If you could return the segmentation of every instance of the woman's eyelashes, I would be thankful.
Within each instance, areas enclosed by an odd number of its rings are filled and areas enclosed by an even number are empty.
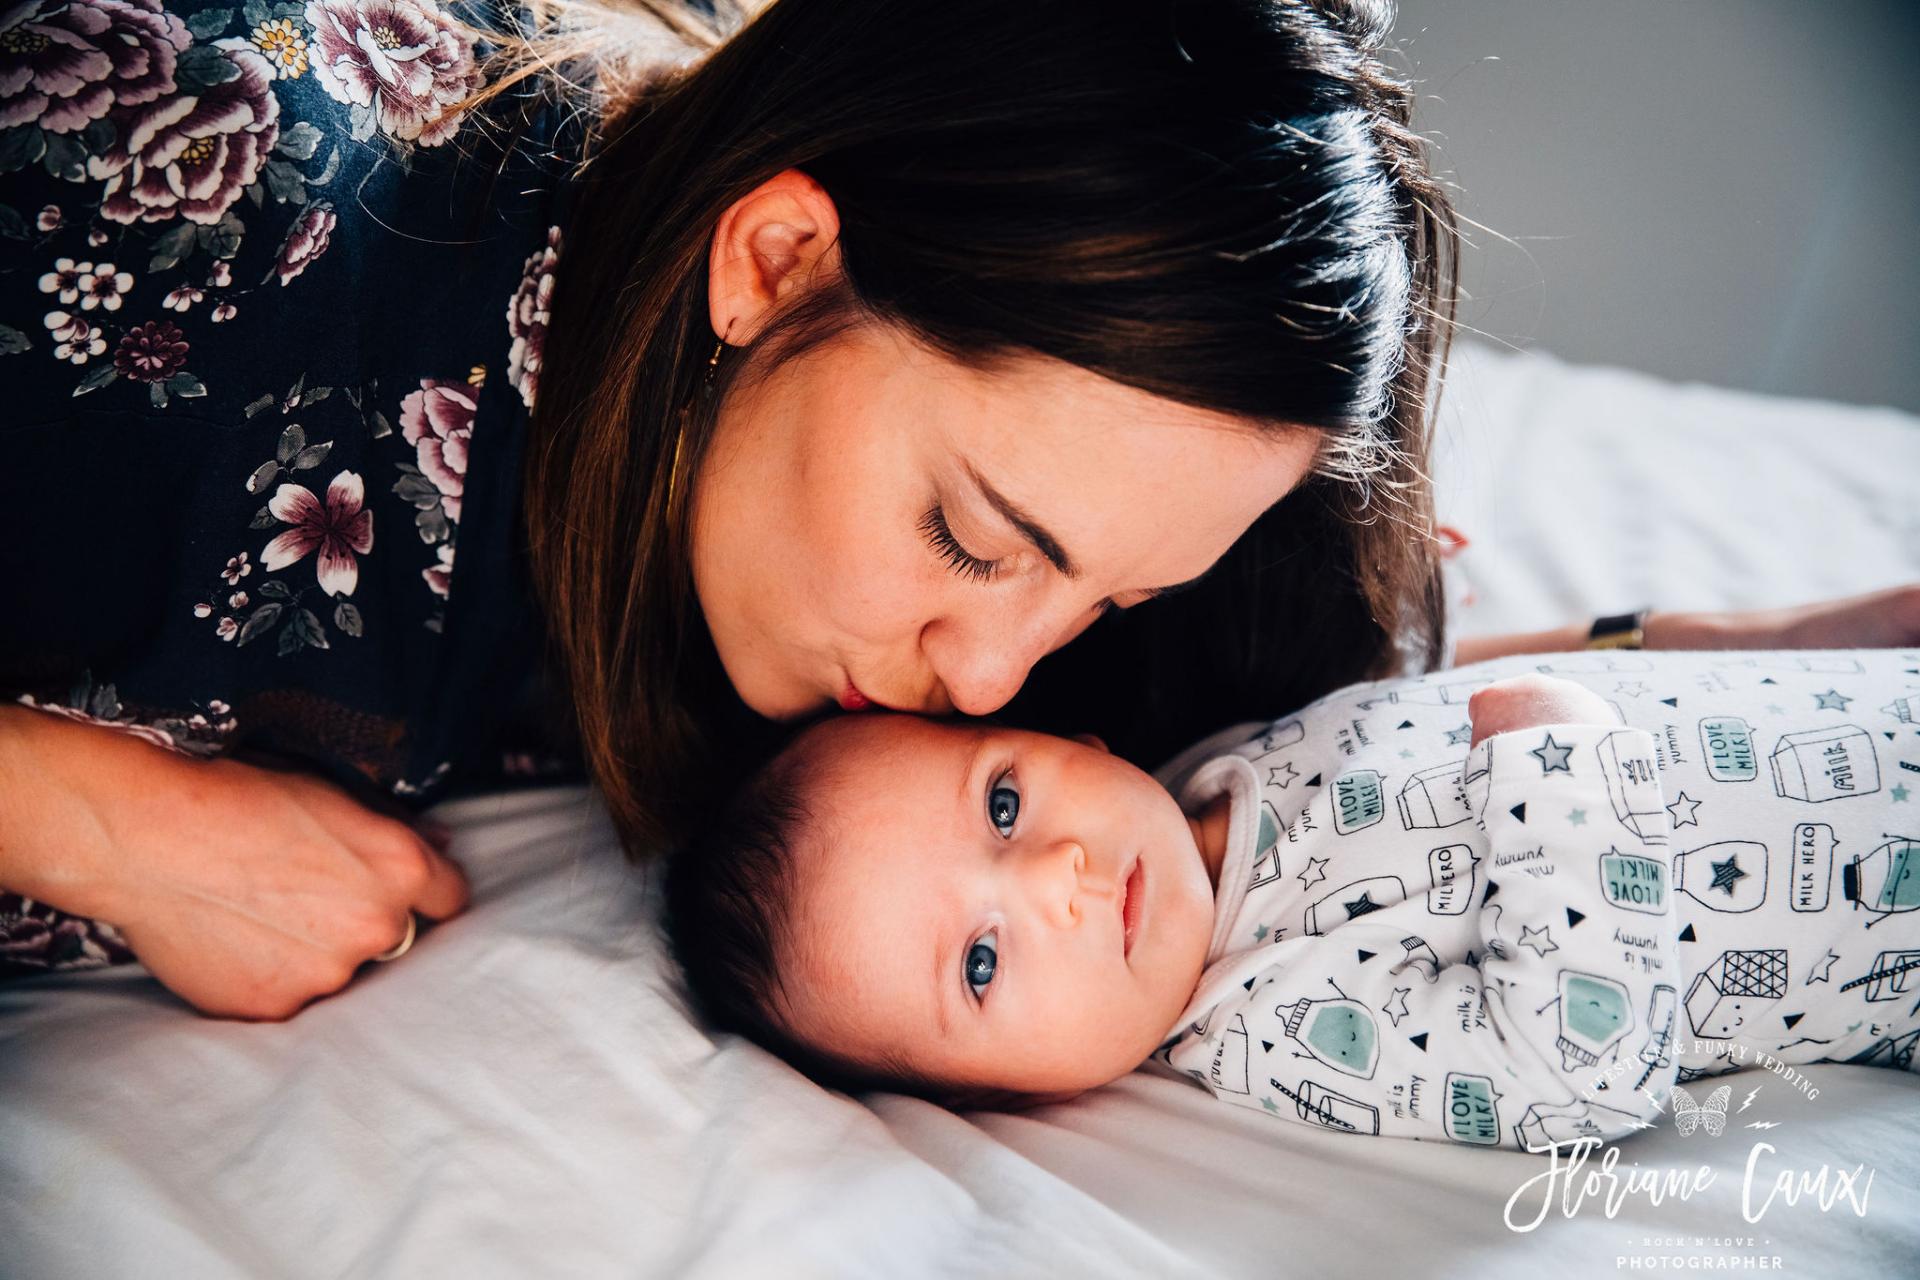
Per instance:
[[[952,531],[942,505],[937,499],[920,521],[919,528],[932,548],[957,574],[975,581],[991,581],[1001,568],[998,560],[983,560],[971,554],[959,542]]]
[[[965,979],[976,1001],[982,1001],[984,988],[991,982],[997,972],[997,930],[990,930],[969,946],[965,963]]]

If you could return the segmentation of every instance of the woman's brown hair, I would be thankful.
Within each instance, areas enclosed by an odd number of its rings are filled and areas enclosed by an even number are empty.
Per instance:
[[[1002,718],[1040,730],[1097,732],[1133,760],[1152,761],[1221,724],[1276,715],[1344,683],[1439,659],[1442,617],[1426,460],[1428,396],[1452,316],[1456,224],[1410,124],[1411,92],[1379,59],[1391,6],[1354,0],[776,0],[696,62],[612,80],[561,257],[526,471],[525,497],[532,568],[591,768],[630,853],[660,849],[762,757],[776,736],[731,693],[706,632],[689,572],[690,491],[726,395],[855,325],[886,325],[954,361],[984,368],[1009,355],[1051,356],[1156,395],[1277,429],[1305,425],[1325,433],[1316,474],[1262,517],[1196,588],[1109,617],[1039,665]],[[713,349],[706,288],[710,238],[723,211],[762,181],[796,166],[823,185],[838,209],[843,276],[803,292],[702,385]],[[556,46],[578,55],[589,47],[574,26]]]

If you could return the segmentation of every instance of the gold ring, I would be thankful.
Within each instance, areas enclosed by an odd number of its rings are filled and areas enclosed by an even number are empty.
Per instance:
[[[395,960],[404,955],[414,943],[417,932],[417,917],[409,910],[404,934],[398,943],[389,950],[371,958],[375,962],[387,962]]]

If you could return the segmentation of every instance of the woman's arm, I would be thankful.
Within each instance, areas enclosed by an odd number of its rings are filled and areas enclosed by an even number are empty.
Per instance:
[[[87,728],[20,706],[0,705],[0,888],[51,905],[66,913],[104,919],[121,913],[113,895],[102,833],[76,794],[72,770],[85,753],[69,750]]]
[[[64,911],[112,923],[156,978],[205,1013],[246,1018],[280,1019],[345,985],[360,964],[397,943],[411,911],[440,919],[463,910],[468,892],[460,871],[403,822],[372,813],[328,781],[227,760],[198,761],[119,732],[12,705],[0,705],[0,887]]]
[[[1920,644],[1920,583],[1839,599],[1788,608],[1719,612],[1653,612],[1648,615],[1644,630],[1647,649],[1692,649],[1880,648]],[[1585,647],[1589,624],[1581,623],[1539,632],[1459,639],[1454,653],[1457,666],[1511,654],[1575,651]]]

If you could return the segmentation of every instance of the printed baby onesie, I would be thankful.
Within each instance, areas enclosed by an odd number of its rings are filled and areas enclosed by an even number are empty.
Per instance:
[[[1736,1068],[1731,1046],[1764,1051],[1785,1062],[1844,1061],[1912,1068],[1920,1030],[1920,715],[1920,652],[1868,651],[1775,653],[1589,653],[1516,656],[1419,677],[1348,687],[1273,725],[1244,726],[1203,743],[1159,774],[1189,812],[1230,791],[1230,829],[1206,971],[1176,1030],[1155,1056],[1231,1102],[1344,1132],[1414,1137],[1526,1150],[1583,1137],[1612,1138],[1656,1123],[1674,1083]],[[1598,693],[1620,713],[1621,725],[1555,725],[1491,736],[1469,752],[1468,697],[1493,681],[1535,671],[1566,677]]]

